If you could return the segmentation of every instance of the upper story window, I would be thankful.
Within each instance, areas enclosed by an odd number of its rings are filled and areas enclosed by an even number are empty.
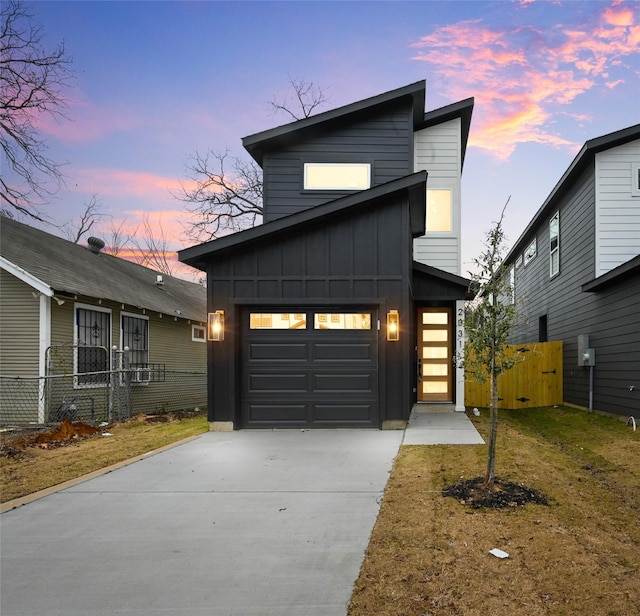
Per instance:
[[[304,190],[362,190],[370,188],[371,184],[371,165],[367,163],[304,163]]]
[[[559,212],[556,212],[551,218],[549,223],[550,245],[550,276],[553,277],[559,273]]]
[[[426,220],[426,232],[452,232],[452,191],[449,189],[427,189]]]
[[[525,266],[536,257],[537,253],[537,241],[535,237],[532,242],[528,245],[524,252],[523,261]]]

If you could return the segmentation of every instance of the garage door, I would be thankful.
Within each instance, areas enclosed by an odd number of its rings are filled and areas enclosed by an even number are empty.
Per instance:
[[[243,330],[241,360],[241,418],[243,427],[377,427],[378,405],[378,385],[377,312],[360,308],[329,311],[323,309],[298,311],[294,308],[287,312],[245,310],[242,316]]]

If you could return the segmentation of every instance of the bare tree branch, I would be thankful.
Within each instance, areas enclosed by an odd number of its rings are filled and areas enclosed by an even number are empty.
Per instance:
[[[45,143],[34,128],[38,120],[43,114],[56,118],[65,117],[66,105],[62,92],[69,82],[71,59],[67,57],[62,43],[52,51],[46,51],[42,44],[42,30],[33,21],[33,15],[25,8],[20,0],[6,0],[1,6],[0,41],[0,146],[3,162],[17,176],[16,183],[6,179],[6,172],[0,180],[0,202],[5,206],[35,219],[43,220],[36,207],[45,199],[54,193],[63,183],[60,166],[47,156]],[[47,182],[53,182],[53,188],[48,187]]]
[[[294,120],[298,120],[310,117],[317,107],[326,104],[329,100],[322,89],[312,81],[307,81],[301,78],[294,78],[289,74],[288,81],[293,90],[293,104],[287,96],[281,102],[274,97],[269,104],[274,115],[278,113],[284,113]]]
[[[223,153],[208,152],[204,154],[197,152],[188,160],[187,167],[190,177],[196,184],[195,188],[182,187],[182,192],[175,197],[191,205],[186,208],[192,219],[185,226],[185,231],[189,239],[196,242],[207,241],[220,236],[254,226],[261,219],[263,196],[262,171],[258,165],[252,161],[244,161],[230,155],[228,150]]]
[[[168,257],[176,252],[168,249],[168,241],[160,219],[156,225],[153,225],[148,214],[143,218],[143,234],[142,239],[135,235],[131,236],[131,242],[138,252],[138,258],[136,259],[139,264],[167,275],[172,275],[173,269]]]
[[[188,159],[186,167],[188,176],[195,184],[195,189],[182,184],[180,193],[173,196],[188,204],[186,208],[190,220],[184,225],[185,233],[189,240],[197,243],[206,241],[253,226],[261,222],[263,210],[263,180],[262,169],[252,160],[247,161],[232,156],[227,148],[223,153],[210,150],[203,154],[198,151]],[[289,77],[289,82],[294,92],[293,102],[286,99],[280,102],[275,99],[270,103],[274,113],[283,112],[295,120],[309,116],[321,105],[328,101],[322,90],[312,82]]]
[[[127,224],[126,218],[125,218],[118,222],[112,222],[110,230],[110,240],[106,242],[109,250],[105,251],[114,256],[119,256],[126,248],[128,244],[131,244],[133,238],[137,232],[137,227],[132,230],[127,230],[126,224]]]
[[[69,240],[75,243],[79,243],[83,236],[89,232],[99,220],[107,216],[101,212],[102,204],[98,195],[94,193],[88,202],[85,202],[85,208],[78,222],[69,221],[61,226],[61,228]]]

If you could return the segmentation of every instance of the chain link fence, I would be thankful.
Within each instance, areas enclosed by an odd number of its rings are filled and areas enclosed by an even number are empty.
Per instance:
[[[110,363],[108,349],[93,346],[92,351],[81,354],[83,371],[68,371],[75,364],[69,359],[74,347],[53,347],[46,352],[47,377],[0,376],[0,426],[40,426],[59,423],[66,419],[96,424],[121,421],[139,414],[175,413],[207,408],[207,372],[171,370],[164,364],[129,364],[126,351],[112,350]],[[111,366],[108,370],[98,369]]]

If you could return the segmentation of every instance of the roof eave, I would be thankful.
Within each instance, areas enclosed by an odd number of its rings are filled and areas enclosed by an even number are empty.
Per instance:
[[[49,297],[53,297],[54,293],[54,289],[45,282],[38,278],[21,267],[13,263],[0,255],[0,267],[40,293]]]
[[[425,100],[426,81],[422,80],[400,88],[344,106],[244,137],[242,141],[244,147],[259,165],[261,165],[265,146],[271,147],[290,135],[310,129],[326,123],[338,120],[355,113],[359,113],[375,107],[410,96],[413,100],[413,121],[414,127],[422,120]]]
[[[424,211],[424,207],[418,207],[418,203],[422,206],[424,202],[424,193],[426,189],[427,171],[419,172],[331,201],[273,221],[201,244],[178,251],[178,260],[205,272],[206,264],[203,259],[213,253],[221,253],[253,241],[259,241],[290,230],[294,227],[315,222],[320,219],[362,204],[374,202],[400,191],[408,191],[411,210],[411,220],[412,234],[416,233],[420,223],[418,210]],[[422,231],[424,228],[424,221],[422,221]]]
[[[583,292],[599,292],[614,284],[624,281],[630,277],[640,272],[640,254],[603,275],[587,283],[583,284],[581,288]]]
[[[474,105],[474,98],[471,97],[425,113],[422,119],[417,125],[415,130],[419,130],[443,123],[456,118],[460,118],[461,122],[461,167],[463,167],[466,154],[466,150],[469,136],[472,116]]]
[[[581,149],[542,205],[527,226],[505,258],[504,262],[508,263],[514,260],[516,255],[522,250],[529,238],[532,231],[537,227],[540,220],[545,218],[551,210],[557,206],[559,201],[569,189],[572,183],[595,159],[596,154],[640,138],[640,123],[621,130],[587,141]]]

